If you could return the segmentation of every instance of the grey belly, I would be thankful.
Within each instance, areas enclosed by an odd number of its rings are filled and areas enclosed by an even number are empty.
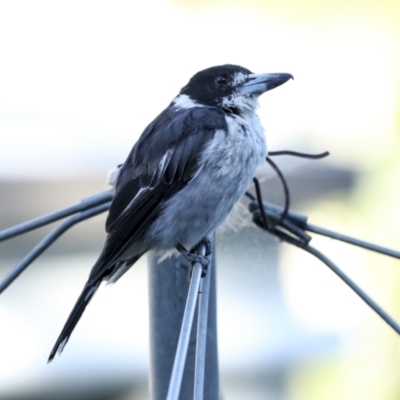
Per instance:
[[[210,179],[213,174],[201,173],[176,195],[167,202],[164,210],[152,227],[149,232],[149,238],[155,248],[162,249],[174,248],[178,243],[189,249],[199,243],[202,238],[212,233],[216,228],[222,224],[235,204],[245,192],[253,176],[254,171],[249,170],[247,174],[230,179],[225,176],[215,179]]]

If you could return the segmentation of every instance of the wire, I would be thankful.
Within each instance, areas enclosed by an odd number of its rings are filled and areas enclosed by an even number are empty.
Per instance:
[[[256,200],[256,197],[249,192],[247,190],[245,193],[245,197],[246,196],[252,200],[254,200],[252,201]],[[254,177],[253,180],[254,182]]]
[[[368,295],[353,281],[340,269],[330,260],[324,255],[316,249],[308,245],[296,240],[289,237],[286,237],[284,240],[302,249],[316,257],[326,265],[338,276],[369,306],[390,326],[400,335],[400,325],[385,311]]]
[[[338,240],[379,253],[399,259],[400,259],[400,252],[387,248],[380,246],[364,241],[345,235],[322,228],[315,225],[306,224],[304,228],[309,231],[332,238]]]
[[[288,155],[293,156],[312,159],[319,159],[327,157],[330,153],[328,151],[318,154],[311,154],[298,152],[287,150],[277,151],[269,152],[269,156],[265,159],[271,166],[277,174],[281,181],[284,189],[285,197],[285,206],[282,213],[280,218],[275,224],[275,226],[281,224],[287,217],[289,211],[290,205],[290,194],[288,185],[285,178],[283,174],[276,164],[272,160],[270,156]],[[264,225],[267,230],[271,229],[268,219],[264,210],[262,197],[259,183],[257,178],[254,176],[253,180],[255,187],[257,200],[261,214]],[[255,200],[255,197],[248,191],[244,194],[252,200]]]
[[[290,208],[290,194],[288,185],[285,178],[283,174],[276,164],[268,157],[267,156],[267,161],[275,171],[279,177],[282,183],[284,191],[285,197],[285,203],[283,213],[282,213],[280,218],[276,224],[277,225],[278,225],[284,221],[287,217],[289,208]]]
[[[275,226],[280,224],[287,218],[288,212],[290,205],[290,195],[288,186],[283,174],[275,163],[267,156],[266,160],[272,167],[277,174],[281,181],[283,185],[285,197],[285,206],[282,213],[277,221],[272,227],[268,221],[263,204],[262,196],[259,181],[255,176],[253,179],[254,184],[256,193],[256,197],[264,226],[267,231],[271,230]],[[251,199],[251,200],[255,200],[254,196],[247,192],[246,191],[245,195]]]
[[[269,156],[275,156],[286,155],[312,159],[321,159],[326,157],[330,155],[331,154],[327,151],[324,152],[319,154],[310,154],[292,151],[286,150],[282,151],[270,151],[268,152]]]
[[[258,179],[255,177],[254,176],[253,180],[255,187],[257,200],[260,210],[264,227],[267,231],[268,230],[270,229],[267,217],[266,216],[265,210],[262,203],[262,196]]]
[[[102,204],[111,200],[113,195],[113,190],[103,192],[82,200],[80,203],[74,205],[51,213],[31,220],[7,229],[0,231],[0,242],[25,233],[49,224],[74,214],[91,208],[98,205]]]
[[[321,228],[306,223],[307,217],[289,210],[288,218],[278,225],[274,225],[272,229],[268,231],[286,242],[296,246],[312,254],[324,263],[336,274],[369,306],[389,325],[400,335],[400,325],[387,313],[352,280],[324,255],[308,244],[312,237],[304,237],[304,230],[307,230],[362,247],[398,258],[400,258],[400,253],[395,251],[378,246],[365,242]],[[265,229],[263,224],[259,207],[259,203],[253,200],[248,207],[253,214],[253,221],[262,228]],[[266,215],[271,219],[278,213],[281,208],[267,203],[263,203],[263,207]]]
[[[50,233],[30,251],[20,263],[0,282],[0,294],[35,260],[39,256],[66,231],[76,224],[108,210],[111,203],[109,202],[82,212],[65,221]]]
[[[255,197],[246,191],[246,196],[252,200],[249,206],[250,210],[253,214],[253,221],[262,228],[279,237],[281,240],[296,246],[308,252],[316,257],[325,264],[337,275],[368,305],[390,326],[400,335],[400,325],[387,313],[352,280],[324,255],[308,244],[311,239],[308,235],[305,235],[304,230],[323,235],[367,249],[400,259],[400,252],[376,245],[322,228],[307,223],[307,217],[289,210],[289,203],[290,201],[288,185],[282,173],[268,156],[267,161],[274,169],[280,178],[284,188],[285,194],[285,207],[283,208],[263,202],[260,188],[257,180],[254,177],[257,199],[257,203],[255,203]],[[269,152],[269,156],[289,155],[294,156],[315,159],[323,158],[329,155],[329,152],[313,155],[291,151],[277,151],[275,152]],[[275,219],[280,213],[280,217],[274,225],[269,227],[264,223],[269,219]]]

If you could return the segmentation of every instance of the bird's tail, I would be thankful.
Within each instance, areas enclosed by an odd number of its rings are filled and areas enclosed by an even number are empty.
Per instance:
[[[52,350],[48,359],[48,364],[52,361],[54,357],[57,353],[60,354],[68,341],[70,336],[88,304],[100,285],[101,281],[93,283],[88,282],[85,286],[66,322],[61,333],[58,338]]]

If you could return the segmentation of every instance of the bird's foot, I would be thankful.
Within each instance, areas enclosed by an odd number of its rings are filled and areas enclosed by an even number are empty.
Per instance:
[[[190,267],[189,268],[189,276],[191,279],[194,264],[199,262],[202,266],[202,277],[206,276],[207,272],[208,266],[210,264],[210,260],[206,257],[212,253],[209,250],[212,246],[212,244],[210,240],[209,242],[210,247],[207,251],[207,248],[208,244],[203,243],[201,243],[205,245],[206,249],[206,254],[205,256],[201,254],[195,253],[193,250],[191,251],[186,250],[183,246],[179,244],[176,248],[185,258],[189,263]]]
[[[194,264],[199,263],[201,264],[202,268],[202,272],[201,276],[202,278],[206,276],[208,268],[210,261],[204,256],[199,254],[191,253],[189,251],[187,259],[189,261],[190,265],[189,274],[191,280]]]
[[[213,244],[212,240],[208,237],[204,237],[195,248],[194,248],[190,251],[194,252],[196,248],[198,248],[202,243],[205,247],[205,256],[207,257],[211,255],[212,253],[213,248]]]

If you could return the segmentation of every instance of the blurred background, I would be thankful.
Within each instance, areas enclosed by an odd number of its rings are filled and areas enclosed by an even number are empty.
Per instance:
[[[144,128],[171,100],[197,70],[224,63],[240,64],[255,72],[290,72],[296,79],[262,97],[259,114],[264,124],[270,150],[289,149],[306,152],[331,151],[331,156],[322,162],[275,157],[290,183],[294,209],[310,216],[308,222],[399,250],[400,202],[400,3],[394,0],[298,1],[159,0],[135,1],[0,1],[0,229],[71,204],[107,188],[106,172],[122,162]],[[270,237],[251,224],[245,199],[235,210],[218,235],[218,322],[222,399],[324,400],[343,399],[400,399],[400,341],[397,335],[319,261]],[[46,360],[104,242],[104,214],[69,231],[27,270],[0,298],[0,399],[148,399],[148,351],[147,261],[145,257],[114,287],[101,289],[86,311],[61,357],[48,366]],[[315,237],[312,243],[348,273],[385,309],[400,321],[400,262],[327,239]],[[0,272],[2,278],[54,225],[0,244]],[[267,201],[283,203],[282,190],[274,174],[266,167],[258,171]]]

